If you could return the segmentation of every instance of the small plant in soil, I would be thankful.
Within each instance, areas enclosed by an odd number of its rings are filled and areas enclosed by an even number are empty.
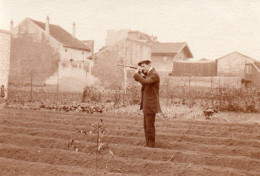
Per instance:
[[[97,172],[99,160],[100,157],[98,156],[104,155],[107,153],[105,152],[100,152],[103,151],[108,151],[109,155],[111,155],[113,158],[114,154],[113,151],[109,148],[109,144],[102,141],[103,137],[107,134],[109,134],[109,130],[106,128],[105,127],[104,122],[102,119],[98,119],[97,123],[96,125],[91,123],[89,123],[89,126],[90,128],[86,130],[81,130],[77,131],[77,133],[76,137],[72,138],[68,144],[68,149],[71,150],[71,149],[75,151],[76,153],[77,154],[80,148],[81,145],[82,147],[82,144],[80,144],[80,140],[83,134],[83,136],[85,136],[90,135],[88,136],[96,135],[96,144],[92,146],[87,146],[87,148],[93,148],[95,149],[96,157],[95,161],[96,165],[96,172]],[[103,159],[103,156],[102,157]]]

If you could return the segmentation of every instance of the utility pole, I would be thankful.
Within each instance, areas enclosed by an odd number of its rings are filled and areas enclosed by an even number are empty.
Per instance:
[[[125,66],[124,69],[124,91],[126,95],[127,81],[127,71]],[[125,46],[126,44],[125,48],[125,52],[124,65],[126,65],[127,60],[126,62],[127,58],[127,42],[129,41],[126,40]]]
[[[57,91],[56,89],[57,93],[57,100],[58,102],[59,94],[59,72],[61,63],[59,62],[58,61],[58,65],[57,76]]]

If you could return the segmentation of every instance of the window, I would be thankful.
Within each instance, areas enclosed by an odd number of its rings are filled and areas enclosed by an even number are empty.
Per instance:
[[[65,48],[65,52],[67,52],[67,48]]]
[[[248,74],[252,74],[252,65],[246,65],[246,73]]]
[[[82,52],[82,55],[84,55],[84,52]]]

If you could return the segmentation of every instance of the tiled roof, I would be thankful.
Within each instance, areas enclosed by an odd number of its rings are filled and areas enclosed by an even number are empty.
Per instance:
[[[152,53],[178,53],[181,48],[185,46],[183,45],[186,45],[186,43],[154,43],[152,46]]]
[[[50,35],[63,44],[65,48],[66,47],[76,49],[87,51],[91,51],[91,49],[87,46],[80,42],[78,39],[74,38],[73,37],[72,35],[62,28],[60,26],[56,25],[50,24]],[[45,23],[44,23],[30,19],[32,21],[44,30],[45,30]]]

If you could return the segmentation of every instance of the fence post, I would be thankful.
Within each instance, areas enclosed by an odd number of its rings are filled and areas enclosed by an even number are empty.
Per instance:
[[[188,92],[189,90],[188,95],[188,100],[189,106],[191,101],[190,92],[190,88],[191,76],[189,74],[189,88]]]
[[[56,87],[57,91],[56,89],[57,93],[57,103],[59,99],[59,76],[60,64],[62,63],[58,63],[58,67],[57,76],[57,89]]]
[[[190,88],[190,83],[191,79],[190,81],[190,75],[189,78],[189,90]]]
[[[190,74],[189,77],[189,97],[190,95],[190,84],[191,80],[190,79]]]
[[[123,67],[124,71],[124,92],[126,95],[127,81],[127,72],[126,67]],[[127,42],[126,40],[125,47],[125,56],[123,61],[124,63],[124,65],[126,65],[127,59],[127,50],[128,52],[127,47]]]
[[[33,87],[32,83],[33,77],[32,68],[31,70],[31,81],[30,88],[31,86],[30,98],[30,102],[32,102],[32,85]]]
[[[213,77],[211,77],[211,103],[212,107],[214,107],[213,96],[213,90],[212,92],[213,88]]]
[[[167,78],[166,89],[166,96],[167,98],[166,97],[167,101],[167,106],[169,106],[169,97],[167,97],[168,94],[169,96],[169,78]]]

